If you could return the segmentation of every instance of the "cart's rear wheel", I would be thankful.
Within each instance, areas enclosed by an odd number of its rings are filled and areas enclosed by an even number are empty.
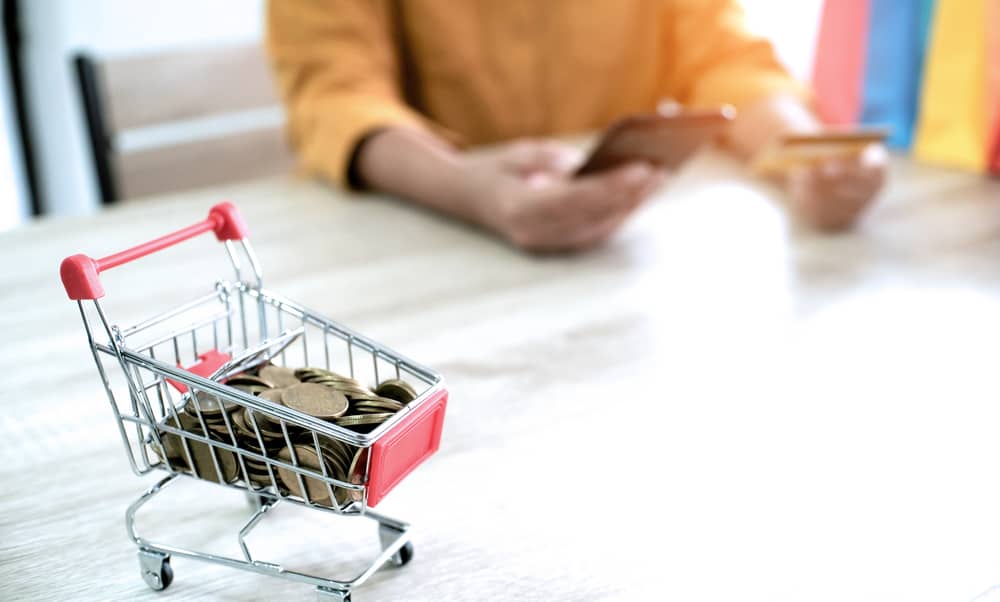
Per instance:
[[[252,493],[248,491],[246,494],[246,498],[248,506],[254,511],[258,511],[265,502],[264,496],[259,495]]]
[[[395,524],[386,522],[379,524],[379,536],[383,550],[395,544],[398,540],[406,531],[405,526],[401,528]],[[414,552],[414,547],[412,541],[407,541],[388,559],[394,566],[401,567],[409,563],[413,556]]]
[[[161,586],[158,590],[165,590],[172,583],[174,575],[172,569],[172,567],[168,559],[163,565],[159,574]]]
[[[414,554],[414,547],[412,542],[407,542],[393,555],[392,560],[393,564],[398,567],[404,566],[410,562]]]
[[[142,578],[150,588],[156,591],[161,591],[166,589],[173,581],[173,574],[169,555],[147,550],[140,550],[139,555],[141,574]]]

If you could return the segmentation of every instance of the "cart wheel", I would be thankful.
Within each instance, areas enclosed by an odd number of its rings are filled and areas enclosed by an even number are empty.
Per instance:
[[[173,581],[173,573],[169,556],[150,551],[140,550],[139,555],[141,574],[142,578],[150,588],[156,591],[161,591],[166,589]]]
[[[247,503],[251,510],[258,511],[265,502],[264,497],[250,492],[248,491],[246,494]]]
[[[407,542],[393,555],[392,560],[393,564],[398,567],[404,566],[412,560],[414,553],[414,547],[412,542]]]
[[[164,590],[169,587],[173,580],[173,573],[171,564],[168,559],[163,565],[160,570],[159,581],[161,585],[158,589],[154,587],[154,589]]]
[[[332,589],[321,586],[317,588],[317,597],[320,602],[351,602],[352,597],[350,591]]]

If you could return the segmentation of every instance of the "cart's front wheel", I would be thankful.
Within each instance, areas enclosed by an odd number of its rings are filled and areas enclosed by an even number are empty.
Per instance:
[[[350,590],[336,590],[320,586],[317,589],[317,597],[320,602],[351,602],[352,599]]]
[[[393,555],[392,560],[393,564],[398,567],[404,566],[411,561],[414,553],[414,547],[412,542],[407,542]]]
[[[170,556],[165,554],[149,550],[139,550],[139,556],[140,568],[142,578],[151,589],[158,591],[165,590],[173,582],[173,573],[170,561]]]

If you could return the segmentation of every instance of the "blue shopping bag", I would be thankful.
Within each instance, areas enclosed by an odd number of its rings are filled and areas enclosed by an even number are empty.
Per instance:
[[[927,38],[935,2],[931,0],[870,0],[867,50],[862,99],[861,123],[884,126],[891,130],[889,145],[901,149],[909,149],[917,116]]]

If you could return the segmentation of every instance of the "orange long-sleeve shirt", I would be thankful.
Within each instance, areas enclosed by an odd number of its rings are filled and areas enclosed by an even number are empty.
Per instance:
[[[288,110],[290,139],[307,171],[344,184],[353,149],[373,129],[402,124],[432,128],[459,144],[482,144],[523,136],[555,135],[600,129],[622,115],[653,110],[660,99],[671,98],[690,106],[740,105],[771,95],[802,91],[776,60],[770,43],[750,35],[744,28],[741,10],[733,0],[270,0],[268,7],[268,50]]]

